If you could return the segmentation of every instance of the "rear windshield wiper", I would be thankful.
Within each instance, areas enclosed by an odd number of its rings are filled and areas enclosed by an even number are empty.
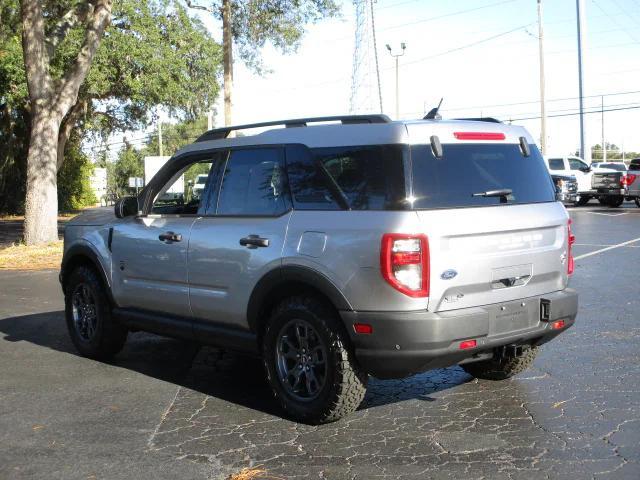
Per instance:
[[[500,189],[496,190],[492,190],[481,192],[471,194],[474,197],[500,197],[502,202],[507,202],[508,198],[512,193],[512,189]]]

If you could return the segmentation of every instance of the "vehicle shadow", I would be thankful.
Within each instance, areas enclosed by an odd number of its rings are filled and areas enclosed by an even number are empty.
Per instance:
[[[266,380],[263,367],[259,358],[141,332],[131,333],[123,350],[107,364],[126,369],[252,409],[282,417],[283,413],[275,401]],[[434,401],[433,394],[467,382],[473,379],[458,367],[435,370],[401,380],[381,380],[370,378],[367,394],[359,410],[415,399],[425,401]],[[68,336],[62,310],[0,319],[0,333],[5,335],[0,341],[0,349],[2,342],[27,342],[68,354],[76,355],[84,361],[91,361],[78,355]]]

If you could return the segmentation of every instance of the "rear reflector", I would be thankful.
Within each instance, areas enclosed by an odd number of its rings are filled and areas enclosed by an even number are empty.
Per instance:
[[[506,138],[504,133],[496,132],[454,132],[455,138],[459,140],[490,140],[494,141],[503,140]]]
[[[568,221],[567,234],[568,232],[568,252],[567,271],[568,275],[573,275],[575,267],[575,262],[572,251],[572,247],[575,242],[575,235],[573,235],[571,228],[572,221],[570,218]]]
[[[373,332],[373,327],[369,324],[359,323],[355,323],[354,326],[354,331],[358,334],[372,334]]]
[[[470,340],[462,341],[459,345],[459,349],[464,350],[462,349],[467,349],[476,347],[477,343],[478,342],[474,339],[475,340]]]
[[[565,321],[563,320],[558,320],[551,323],[551,329],[555,330],[564,328],[565,324]]]

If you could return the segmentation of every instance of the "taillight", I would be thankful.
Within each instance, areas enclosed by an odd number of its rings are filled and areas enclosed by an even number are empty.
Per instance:
[[[571,227],[572,221],[570,218],[568,221],[568,226],[567,230],[568,234],[568,268],[567,272],[570,276],[574,271],[575,264],[572,252],[572,247],[575,242],[575,237],[572,232]]]
[[[504,133],[496,132],[454,132],[455,138],[459,140],[490,140],[492,141],[505,140],[506,137]]]
[[[629,186],[634,182],[637,176],[636,174],[624,174],[621,179],[621,185],[622,187]]]
[[[427,297],[429,293],[429,254],[428,239],[426,235],[393,234],[383,234],[381,248],[381,271],[384,278],[389,284],[399,291],[411,297]]]

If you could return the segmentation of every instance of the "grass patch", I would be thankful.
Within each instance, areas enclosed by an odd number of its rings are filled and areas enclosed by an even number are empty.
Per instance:
[[[29,246],[22,244],[15,244],[0,250],[0,270],[32,270],[59,269],[61,263],[63,248],[63,242],[62,240],[44,245],[37,245]]]

